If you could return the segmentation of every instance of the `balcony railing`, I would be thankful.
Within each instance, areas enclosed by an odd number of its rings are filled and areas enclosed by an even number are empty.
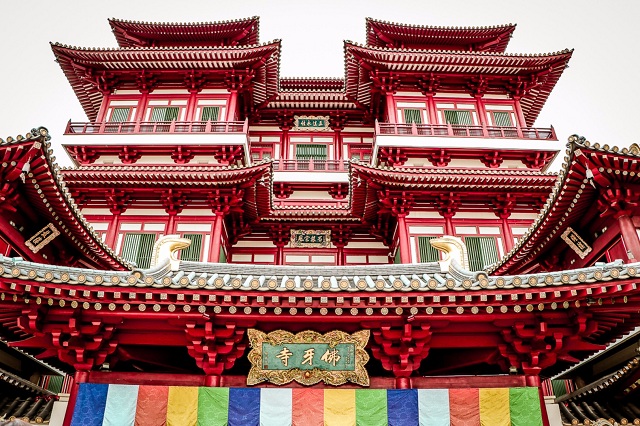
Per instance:
[[[312,171],[335,172],[346,172],[345,161],[335,160],[323,160],[319,159],[301,160],[290,160],[280,159],[274,161],[274,170],[279,171]]]
[[[161,134],[165,133],[174,134],[216,134],[223,133],[227,134],[231,133],[238,134],[248,134],[248,120],[243,121],[168,121],[146,122],[73,122],[69,121],[65,130],[65,134],[139,134]]]
[[[520,139],[551,140],[557,140],[553,127],[547,128],[497,127],[499,126],[475,126],[444,124],[420,124],[412,123],[408,124],[400,123],[381,123],[375,122],[375,131],[376,135],[391,135],[460,137]]]

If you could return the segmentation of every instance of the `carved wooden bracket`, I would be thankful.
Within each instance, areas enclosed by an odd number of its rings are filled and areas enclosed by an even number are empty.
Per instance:
[[[102,323],[102,320],[96,319],[89,321],[83,321],[79,315],[73,316],[65,323],[50,323],[44,324],[44,311],[34,308],[23,313],[17,320],[18,327],[33,336],[22,341],[12,343],[12,346],[24,348],[30,347],[45,348],[44,352],[36,357],[42,359],[54,356],[78,370],[90,370],[94,367],[102,365],[115,350],[118,343],[113,337],[116,329],[115,325]]]
[[[181,146],[177,146],[175,151],[171,155],[172,160],[177,164],[186,164],[190,162],[194,158],[194,154],[189,150]]]
[[[407,155],[403,152],[402,148],[396,147],[384,147],[379,149],[379,158],[380,162],[386,163],[387,166],[392,167],[402,166],[408,159]]]
[[[242,342],[246,330],[237,326],[232,323],[227,323],[222,326],[216,326],[211,322],[207,322],[202,325],[194,322],[186,323],[185,333],[188,341],[187,348],[189,355],[194,358],[197,366],[203,370],[206,375],[221,375],[225,369],[230,369],[235,363],[236,359],[242,356],[246,348],[246,343]]]
[[[412,325],[411,323],[406,323],[400,327],[393,327],[389,325],[383,325],[378,329],[372,329],[373,341],[371,344],[371,351],[374,357],[380,361],[385,369],[392,372],[397,377],[409,377],[415,371],[419,369],[421,361],[427,357],[430,348],[429,343],[431,339],[432,335],[429,325],[425,324]]]

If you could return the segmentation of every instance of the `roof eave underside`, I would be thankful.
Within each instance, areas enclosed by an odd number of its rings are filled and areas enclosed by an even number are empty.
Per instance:
[[[513,273],[534,265],[538,257],[555,241],[560,237],[561,232],[581,217],[582,212],[592,208],[592,194],[596,190],[587,183],[587,169],[584,163],[579,157],[588,159],[593,155],[609,157],[608,161],[612,164],[618,163],[627,167],[632,163],[637,164],[640,160],[640,151],[631,153],[625,148],[620,150],[616,147],[609,148],[608,146],[601,148],[598,144],[592,145],[587,141],[574,135],[570,137],[565,161],[557,182],[550,196],[537,219],[514,248],[501,259],[498,263],[487,269],[491,274],[501,275]],[[610,173],[611,176],[619,176],[617,169]],[[576,200],[578,194],[582,195]],[[626,176],[632,176],[629,172]],[[632,162],[627,160],[636,160]]]
[[[528,84],[531,77],[536,77],[536,84],[532,85],[521,99],[521,105],[527,126],[532,126],[558,80],[567,66],[572,54],[572,49],[555,53],[535,55],[517,55],[494,53],[450,52],[418,50],[371,48],[346,41],[345,46],[346,95],[364,105],[369,105],[371,98],[371,82],[369,73],[374,71],[405,76],[419,77],[424,75],[451,74],[507,78],[513,80],[512,84]]]
[[[237,41],[239,45],[254,45],[259,43],[259,16],[250,18],[227,21],[186,24],[182,23],[169,23],[141,22],[113,19],[109,19],[109,23],[120,47],[141,47],[151,42],[158,42],[183,43],[186,47],[190,43],[196,43],[200,44],[210,42],[215,43],[219,41],[231,39]]]
[[[27,178],[25,187],[27,196],[36,211],[43,211],[42,207],[43,197],[51,204],[49,212],[56,215],[53,219],[56,226],[63,226],[61,236],[69,241],[80,252],[91,256],[93,263],[116,270],[125,270],[130,269],[128,263],[115,254],[98,236],[93,230],[90,224],[83,217],[69,193],[59,172],[59,168],[54,160],[47,130],[43,127],[34,130],[34,137],[20,140],[16,143],[0,145],[0,149],[19,144],[32,144],[38,141],[41,145],[38,149],[41,153],[30,161],[34,162],[39,157],[45,160],[43,166],[39,172],[32,168]]]
[[[244,71],[252,68],[256,72],[252,92],[255,104],[259,104],[276,95],[278,88],[278,83],[280,52],[280,40],[265,45],[246,47],[188,48],[138,48],[116,49],[84,49],[52,44],[52,50],[66,77],[90,120],[95,120],[104,96],[90,76],[104,72],[143,71],[147,73],[166,71],[182,71],[197,70],[223,72]]]
[[[467,45],[476,44],[484,44],[488,46],[482,51],[495,52],[504,52],[516,27],[514,24],[485,27],[444,27],[409,25],[388,22],[367,18],[367,45],[379,47],[386,47],[379,40],[377,33],[382,33],[390,39],[397,41],[407,41],[412,43],[441,44],[445,50],[447,45],[458,43]]]

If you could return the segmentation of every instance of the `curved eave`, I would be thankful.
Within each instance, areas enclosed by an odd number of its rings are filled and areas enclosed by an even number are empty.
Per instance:
[[[554,174],[547,174],[539,171],[494,169],[454,169],[411,167],[396,168],[374,167],[352,162],[351,166],[355,176],[359,176],[381,185],[403,188],[421,188],[427,186],[431,188],[450,188],[454,186],[459,189],[463,188],[474,189],[491,187],[508,188],[515,188],[523,190],[539,189],[543,191],[549,191],[558,177]]]
[[[341,78],[311,78],[303,77],[299,78],[291,77],[284,77],[280,79],[280,88],[281,92],[295,92],[300,91],[304,92],[315,91],[324,91],[343,92],[345,80]]]
[[[90,120],[95,120],[104,95],[96,82],[100,73],[105,72],[114,74],[130,72],[161,73],[165,71],[179,71],[198,70],[223,73],[228,71],[254,69],[256,74],[253,80],[253,99],[255,104],[259,104],[276,95],[278,88],[278,81],[280,57],[280,41],[275,41],[264,45],[243,47],[150,48],[94,49],[85,49],[56,44],[51,45],[56,59]]]
[[[94,232],[92,227],[83,217],[71,196],[62,177],[51,148],[47,129],[42,127],[32,130],[32,134],[27,134],[27,138],[18,137],[15,142],[5,142],[0,139],[0,151],[4,147],[14,144],[38,143],[41,145],[35,148],[40,152],[30,161],[29,170],[25,179],[26,192],[35,209],[41,211],[47,211],[55,226],[60,228],[61,234],[70,244],[90,258],[92,262],[103,267],[118,270],[127,270],[132,267],[129,263],[117,255],[112,249],[105,245],[101,238]],[[47,209],[43,209],[40,203],[44,203]]]
[[[550,196],[535,222],[510,252],[505,255],[499,262],[487,269],[491,273],[499,275],[525,270],[533,264],[539,256],[559,238],[562,231],[581,217],[581,212],[593,206],[591,195],[595,190],[589,183],[586,163],[590,163],[590,167],[602,167],[604,174],[614,180],[638,180],[638,172],[640,168],[640,149],[636,146],[631,149],[605,146],[593,145],[587,141],[574,135],[570,137],[565,159],[557,181]]]
[[[441,51],[378,48],[363,46],[350,42],[345,42],[346,95],[365,106],[371,102],[371,88],[370,71],[386,72],[398,75],[401,79],[405,76],[410,78],[428,74],[447,74],[475,76],[479,75],[512,80],[513,84],[526,84],[531,77],[536,76],[538,83],[527,90],[525,95],[521,98],[521,105],[527,126],[532,126],[558,80],[567,66],[572,54],[572,49],[555,53],[535,55],[521,55],[494,53]]]
[[[468,46],[475,46],[483,51],[496,52],[504,52],[516,27],[514,24],[480,27],[455,27],[425,26],[396,23],[366,18],[366,33],[367,45],[375,47],[386,47],[390,41],[405,42],[413,44],[421,44],[429,46],[440,45],[443,49]],[[388,41],[381,40],[385,37]]]
[[[75,169],[65,169],[61,171],[69,185],[74,186],[82,185],[91,187],[104,185],[111,186],[116,183],[122,185],[135,185],[139,187],[148,187],[172,185],[183,185],[187,187],[198,187],[202,186],[213,187],[231,186],[250,182],[271,171],[271,162],[266,162],[244,167],[180,166],[87,166]]]
[[[194,44],[203,44],[210,43],[214,45],[224,42],[234,42],[240,45],[253,45],[259,43],[259,17],[255,16],[249,18],[234,20],[213,22],[191,23],[147,22],[121,20],[113,18],[108,20],[113,32],[120,47],[140,47],[155,43],[161,45],[166,43],[187,45]]]

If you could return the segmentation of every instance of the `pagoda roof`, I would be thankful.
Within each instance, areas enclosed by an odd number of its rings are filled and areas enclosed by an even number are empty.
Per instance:
[[[551,92],[566,67],[572,55],[572,50],[564,50],[560,52],[533,55],[475,52],[439,51],[370,47],[347,41],[345,47],[346,95],[361,105],[370,105],[373,85],[372,78],[378,75],[394,78],[405,84],[417,83],[420,78],[440,78],[441,91],[448,84],[461,84],[460,77],[476,78],[480,76],[486,79],[488,86],[487,91],[506,93],[509,86],[517,86],[523,90],[521,103],[527,126],[532,126]]]
[[[557,178],[557,174],[547,173],[532,169],[470,168],[459,169],[455,168],[429,167],[400,167],[372,166],[361,163],[353,162],[352,167],[355,175],[381,185],[406,191],[416,188],[425,188],[425,186],[438,191],[451,189],[462,190],[504,189],[517,192],[522,191],[540,190],[547,193]]]
[[[102,49],[72,47],[56,43],[51,45],[55,56],[87,115],[90,120],[95,120],[105,91],[108,84],[129,84],[135,87],[136,80],[141,74],[152,80],[165,78],[171,83],[182,84],[185,74],[191,71],[202,72],[205,76],[218,75],[220,80],[229,75],[237,73],[250,72],[254,73],[252,94],[254,103],[259,105],[277,94],[280,53],[280,40],[269,43],[257,46],[225,47],[208,48],[202,47],[145,47]]]
[[[499,262],[487,269],[490,273],[505,274],[528,270],[536,267],[542,255],[557,243],[564,229],[581,220],[587,213],[593,209],[599,193],[593,181],[593,173],[597,174],[595,181],[607,184],[617,180],[628,183],[640,183],[640,150],[636,144],[628,148],[611,147],[608,145],[592,144],[584,138],[573,135],[569,139],[565,160],[557,181],[547,201],[536,220],[511,251],[504,256]]]
[[[320,91],[337,91],[339,92],[344,90],[344,79],[340,78],[323,78],[301,77],[290,77],[286,78],[284,77],[280,79],[280,91],[300,91],[304,92],[311,91],[315,92]]]
[[[374,47],[405,48],[439,50],[455,50],[497,52],[504,52],[517,25],[511,24],[497,26],[475,27],[449,27],[412,25],[395,23],[368,18],[366,18],[366,39],[367,45]]]
[[[86,263],[99,267],[117,270],[126,270],[130,268],[130,264],[115,253],[112,249],[105,245],[99,235],[95,233],[90,224],[85,220],[71,196],[62,178],[50,145],[50,138],[47,128],[39,127],[26,134],[26,138],[18,135],[15,139],[10,137],[5,140],[0,139],[0,156],[10,159],[17,152],[26,152],[32,150],[34,154],[26,164],[14,161],[5,168],[6,173],[15,172],[25,177],[23,183],[25,201],[58,229],[62,238],[67,242],[67,246],[77,250]],[[18,181],[9,179],[8,184],[16,185]]]
[[[259,17],[254,16],[249,18],[234,20],[212,22],[190,23],[146,22],[122,20],[113,18],[109,19],[109,23],[120,47],[143,47],[152,46],[156,47],[173,46],[246,46],[259,44]]]
[[[113,165],[83,166],[76,168],[65,168],[61,170],[67,183],[74,187],[78,185],[95,188],[101,187],[110,188],[114,185],[121,187],[154,187],[170,185],[174,188],[181,187],[193,188],[202,187],[206,188],[228,186],[241,185],[252,181],[270,170],[272,162],[268,161],[250,166],[174,165]]]
[[[324,309],[327,320],[335,319],[347,311],[341,321],[362,321],[358,307],[362,307],[368,319],[387,320],[402,319],[406,308],[419,321],[460,319],[472,313],[476,319],[513,321],[519,318],[543,318],[557,326],[569,320],[573,328],[577,323],[574,315],[588,294],[607,295],[602,301],[578,310],[593,322],[586,341],[574,335],[567,350],[583,357],[595,352],[627,332],[639,321],[637,279],[640,263],[624,264],[620,261],[574,270],[506,276],[490,276],[485,273],[465,270],[455,261],[445,268],[440,262],[414,264],[343,266],[286,266],[229,264],[163,260],[149,270],[119,271],[103,271],[41,264],[0,256],[0,285],[5,293],[16,292],[17,297],[49,299],[49,305],[85,309],[93,315],[113,315],[107,311],[129,312],[135,317],[137,311],[146,311],[148,302],[154,304],[148,313],[165,319],[176,310],[176,303],[186,315],[192,311],[197,315],[211,308],[216,315],[224,309],[237,320],[252,314],[252,305],[262,316],[270,309],[276,315],[296,316],[302,321],[315,310],[308,305],[316,298],[315,311],[319,311],[319,306],[331,306],[331,313]],[[295,308],[298,300],[306,302],[307,309]],[[284,307],[290,308],[287,315],[280,306],[281,298]],[[567,354],[563,361],[578,361]],[[131,304],[140,305],[133,310]],[[610,313],[614,307],[616,315]]]

